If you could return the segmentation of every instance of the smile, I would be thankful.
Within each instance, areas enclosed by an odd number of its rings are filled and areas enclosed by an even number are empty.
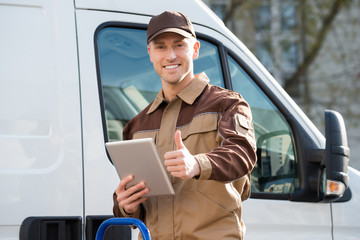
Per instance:
[[[180,64],[175,64],[177,65],[172,65],[164,66],[165,69],[172,69],[176,68],[180,66]]]

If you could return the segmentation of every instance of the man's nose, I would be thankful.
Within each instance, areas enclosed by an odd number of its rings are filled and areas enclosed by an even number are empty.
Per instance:
[[[168,52],[167,53],[167,58],[171,60],[171,59],[175,59],[176,58],[176,54],[174,50],[175,49],[169,48]]]

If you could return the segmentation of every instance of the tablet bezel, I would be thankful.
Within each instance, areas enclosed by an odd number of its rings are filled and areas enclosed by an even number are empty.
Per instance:
[[[156,146],[152,138],[143,138],[139,139],[109,142],[105,143],[107,151],[121,180],[131,174],[135,177],[130,184],[126,187],[130,187],[142,181],[145,181],[146,187],[150,190],[148,194],[144,195],[144,197],[168,195],[174,195],[175,193],[168,175],[159,154]]]

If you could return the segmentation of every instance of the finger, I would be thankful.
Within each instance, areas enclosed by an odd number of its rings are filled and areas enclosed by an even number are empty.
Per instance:
[[[125,199],[126,199],[130,198],[133,194],[140,191],[144,189],[145,185],[144,181],[139,183],[125,190],[123,190],[118,193],[117,194],[117,199],[119,202]]]
[[[147,200],[147,198],[143,197],[144,198],[140,198],[130,204],[126,205],[126,208],[124,207],[125,209],[127,208],[132,209],[132,212],[135,212],[139,204],[140,204]]]
[[[137,201],[132,202],[129,204],[122,206],[128,214],[129,213],[135,213],[137,210],[140,204],[147,200],[147,198],[140,198],[136,200]]]
[[[131,195],[126,198],[120,200],[119,203],[124,207],[128,207],[133,204],[137,202],[139,201],[137,200],[144,198],[144,194],[145,196],[148,192],[149,194],[149,189],[147,188],[142,189],[142,190],[135,193]]]
[[[177,172],[184,171],[186,170],[184,165],[176,165],[172,166],[168,166],[167,169],[168,172]]]
[[[184,153],[182,151],[176,150],[174,151],[166,152],[164,155],[164,159],[167,160],[176,159],[180,157],[180,158],[183,157],[184,157]]]
[[[131,187],[126,190],[128,196],[131,196],[140,191],[144,189],[145,187],[145,183],[143,182],[141,182]]]
[[[121,193],[121,192],[126,190],[126,185],[133,180],[134,176],[133,178],[133,175],[130,175],[126,177],[127,178],[122,179],[120,183],[116,189],[115,191],[117,194]]]
[[[133,201],[137,201],[137,199],[144,198],[145,198],[144,195],[148,194],[150,190],[148,189],[150,188],[145,188],[140,191],[137,191],[137,192],[131,195],[131,197]]]
[[[171,174],[174,178],[175,177],[183,179],[188,179],[191,177],[187,176],[187,174],[183,171],[177,171],[175,172],[171,172]]]
[[[184,165],[185,163],[184,164],[184,159],[180,158],[171,158],[173,159],[168,159],[164,161],[164,165],[167,166],[171,166]]]
[[[147,197],[142,197],[150,191],[148,190],[150,189],[146,188],[141,191],[137,193],[132,195],[128,198],[124,199],[119,202],[119,206],[120,206],[128,213],[133,213],[137,211],[138,205],[147,200]]]
[[[178,130],[175,132],[174,139],[178,150],[185,148],[186,148],[184,144],[183,143],[181,136],[181,132],[182,131]]]

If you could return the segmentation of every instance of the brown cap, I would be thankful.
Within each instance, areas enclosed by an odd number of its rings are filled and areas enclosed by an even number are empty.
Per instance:
[[[185,37],[192,37],[190,36],[196,37],[194,29],[191,22],[186,15],[182,14],[183,13],[177,12],[166,11],[158,15],[154,16],[150,21],[147,31],[147,43],[151,42],[154,38],[162,33],[169,32],[173,32],[181,35]]]

